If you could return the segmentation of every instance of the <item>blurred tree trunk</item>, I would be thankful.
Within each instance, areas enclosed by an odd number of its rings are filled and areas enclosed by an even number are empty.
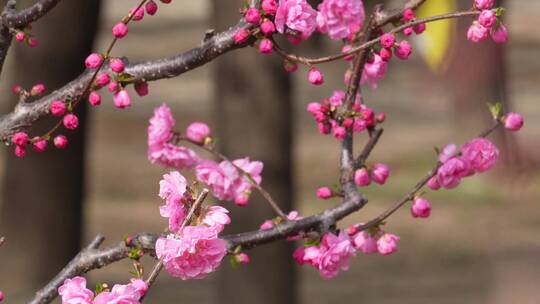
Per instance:
[[[479,43],[472,43],[466,39],[466,33],[472,22],[470,18],[460,18],[457,23],[457,28],[450,53],[450,62],[447,74],[451,88],[456,123],[463,129],[478,129],[491,123],[491,117],[487,107],[487,103],[502,102],[506,110],[510,109],[511,105],[507,91],[505,54],[506,49],[505,45],[496,44],[490,40]],[[501,128],[493,135],[501,150],[506,166],[515,165],[518,160],[517,146],[513,137]],[[471,7],[471,0],[459,0],[459,8],[464,10]],[[498,1],[499,6],[504,1]]]
[[[75,132],[59,131],[69,137],[69,147],[65,150],[56,150],[50,141],[47,152],[38,154],[28,149],[27,158],[17,159],[11,150],[5,161],[6,171],[0,221],[0,234],[5,235],[7,241],[0,252],[3,261],[0,276],[2,284],[8,283],[26,294],[34,292],[36,287],[42,285],[53,277],[79,250],[82,222],[82,208],[84,177],[84,156],[86,120],[86,102],[82,102],[77,112],[80,120],[79,128]],[[11,51],[15,53],[16,69],[14,75],[14,82],[28,88],[37,83],[44,83],[49,93],[70,81],[83,71],[85,58],[91,50],[96,32],[100,1],[92,1],[63,1],[46,16],[35,24],[32,31],[40,41],[40,45],[33,49],[15,42]],[[49,119],[31,131],[31,135],[44,134],[57,119]],[[19,1],[19,8],[28,6],[36,1]]]
[[[292,208],[293,190],[291,171],[291,123],[290,82],[277,57],[261,55],[254,48],[247,48],[226,55],[217,60],[215,77],[216,89],[215,101],[216,129],[219,139],[219,144],[224,153],[232,158],[238,158],[248,156],[253,160],[264,161],[263,185],[287,213]],[[250,266],[233,269],[226,264],[220,269],[216,303],[231,304],[244,303],[277,304],[296,303],[296,278],[292,254],[292,244],[285,242],[280,242],[249,252],[251,260]],[[264,220],[276,216],[273,211],[258,193],[253,192],[249,206],[245,208],[231,207],[233,221],[229,232],[237,232],[257,229]],[[238,0],[214,0],[214,19],[219,29],[226,28],[238,20]]]

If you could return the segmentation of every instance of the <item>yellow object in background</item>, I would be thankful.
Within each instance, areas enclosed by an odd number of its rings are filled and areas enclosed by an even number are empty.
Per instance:
[[[425,61],[431,70],[437,73],[442,72],[446,69],[445,59],[450,47],[451,38],[456,27],[456,21],[452,19],[453,20],[445,20],[428,23],[426,30],[422,35],[418,36],[416,40],[417,48]],[[417,10],[416,14],[418,18],[420,18],[448,13],[455,11],[457,6],[457,0],[429,0]]]

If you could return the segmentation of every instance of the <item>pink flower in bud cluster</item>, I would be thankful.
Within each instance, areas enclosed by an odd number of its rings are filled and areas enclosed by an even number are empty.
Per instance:
[[[508,40],[508,32],[506,26],[503,26],[505,25],[501,23],[498,27],[493,28],[491,32],[491,36],[494,42],[498,43],[499,44],[503,44],[507,42]]]
[[[408,27],[403,30],[403,34],[406,36],[411,36],[413,33],[413,29],[412,27]]]
[[[30,93],[33,96],[40,95],[44,93],[45,91],[45,86],[42,84],[37,84],[33,86]]]
[[[396,235],[388,233],[384,233],[377,241],[377,246],[378,252],[382,255],[388,255],[393,253],[397,251],[397,242],[398,242],[400,238]]]
[[[408,22],[413,20],[415,19],[415,15],[413,10],[409,8],[410,9],[406,9],[403,13],[403,20],[404,22]]]
[[[371,183],[371,179],[368,171],[366,168],[362,168],[355,171],[354,180],[356,185],[360,187],[369,186]]]
[[[194,122],[189,125],[186,130],[186,137],[191,141],[197,144],[204,144],[206,138],[210,137],[211,135],[211,131],[207,124],[200,122]]]
[[[371,178],[374,182],[382,185],[386,183],[387,178],[389,177],[390,171],[389,167],[384,164],[378,163],[374,165],[373,166],[371,173]]]
[[[200,162],[200,160],[196,153],[190,149],[173,145],[169,142],[173,137],[173,129],[175,122],[170,109],[165,103],[163,105],[155,109],[148,128],[148,158],[152,163],[156,163],[162,166],[167,167],[175,168],[180,170],[184,169],[191,168]]]
[[[474,3],[475,7],[480,10],[482,10],[491,9],[492,8],[494,4],[494,0],[475,0]]]
[[[109,84],[110,82],[110,76],[106,73],[100,73],[96,78],[96,85],[100,86],[98,87],[103,87]]]
[[[68,114],[63,117],[63,123],[64,127],[70,130],[75,130],[78,126],[79,121],[77,116],[71,113]]]
[[[490,10],[483,10],[479,16],[478,18],[478,22],[483,26],[487,28],[491,28],[497,21],[497,19],[496,14],[494,10],[488,9]]]
[[[489,34],[489,30],[485,27],[483,26],[479,23],[475,21],[469,28],[467,34],[467,39],[471,41],[477,43],[482,41],[486,39],[487,38]]]
[[[260,41],[259,48],[260,53],[265,54],[271,54],[273,50],[273,42],[269,39],[265,38]]]
[[[384,33],[380,38],[380,43],[383,48],[392,48],[396,42],[394,34],[390,33]]]
[[[158,9],[158,7],[156,3],[152,0],[151,0],[146,3],[145,8],[147,13],[152,16],[155,15]]]
[[[308,264],[319,270],[321,277],[326,278],[332,278],[337,276],[341,270],[348,270],[349,266],[349,259],[357,253],[348,234],[342,231],[338,236],[330,232],[329,232],[324,235],[319,246],[301,247],[296,250],[293,255],[294,259],[300,264]]]
[[[101,65],[103,58],[101,55],[102,54],[92,53],[86,58],[85,63],[86,67],[89,69],[95,69],[97,68]]]
[[[124,37],[128,34],[128,27],[125,23],[121,22],[119,23],[118,23],[112,28],[112,32],[114,36],[118,39],[120,39]]]
[[[319,189],[318,187],[316,194],[318,198],[323,199],[328,199],[332,197],[333,195],[333,191],[328,187],[320,187]]]
[[[240,254],[236,254],[234,257],[237,263],[242,264],[249,264],[250,260],[249,256],[245,253],[238,253]]]
[[[93,106],[96,106],[101,104],[101,96],[95,91],[91,91],[88,97],[88,99],[89,103]]]
[[[221,206],[210,206],[205,208],[204,215],[202,219],[201,223],[211,228],[215,229],[218,233],[223,231],[225,225],[230,224],[231,220],[228,215],[229,211],[225,208]]]
[[[32,48],[34,48],[38,46],[39,45],[39,41],[36,38],[30,37],[27,42],[29,47]]]
[[[440,189],[441,186],[440,185],[436,176],[433,177],[428,180],[427,184],[428,188],[435,191]]]
[[[114,58],[110,60],[110,66],[112,71],[116,73],[121,73],[124,71],[125,67],[123,60],[119,58]]]
[[[240,44],[246,42],[250,34],[249,33],[246,29],[241,28],[235,33],[234,38],[234,40],[236,44]]]
[[[454,157],[445,162],[437,171],[437,178],[438,184],[442,187],[446,189],[451,189],[455,188],[459,185],[462,178],[470,175],[471,169],[470,164],[464,159],[460,157]]]
[[[298,65],[296,63],[286,60],[283,62],[283,66],[287,73],[293,73],[297,71],[298,69]]]
[[[137,82],[136,84],[135,82],[134,88],[137,94],[142,97],[148,95],[149,91],[149,87],[147,82]]]
[[[120,90],[114,94],[114,98],[113,98],[115,106],[120,109],[124,109],[130,107],[131,105],[131,99],[127,91],[125,90]]]
[[[513,131],[518,131],[522,128],[524,124],[524,120],[522,116],[521,115],[517,113],[511,112],[506,115],[503,120],[504,120],[504,124],[506,129]]]
[[[415,198],[411,207],[411,213],[414,218],[427,218],[430,216],[431,212],[431,203],[426,199],[420,197],[416,197],[418,198]]]
[[[27,133],[23,132],[18,132],[14,134],[11,139],[12,143],[18,146],[26,146],[29,142],[29,137]]]
[[[15,148],[15,156],[19,158],[24,158],[22,157],[26,156],[26,146],[21,146],[17,145]]]
[[[226,254],[226,242],[218,238],[218,231],[210,227],[202,226],[187,226],[181,230],[178,235],[169,234],[166,238],[162,237],[157,240],[156,245],[156,256],[163,261],[165,268],[170,275],[180,278],[183,280],[192,279],[202,279],[208,274],[214,271],[219,266],[221,261]]]
[[[365,64],[361,79],[361,83],[363,84],[367,82],[372,89],[377,89],[377,82],[381,80],[385,77],[387,70],[388,64],[382,57],[377,54],[373,54],[373,60],[370,64],[369,62]]]
[[[15,35],[15,37],[16,41],[21,42],[25,40],[26,36],[24,32],[17,32]]]
[[[59,135],[55,137],[53,141],[56,148],[63,149],[67,147],[68,143],[67,137],[63,135]]]
[[[362,0],[324,0],[318,7],[319,12],[317,16],[317,20],[318,30],[323,33],[327,33],[330,38],[336,40],[347,38],[356,33],[361,29],[365,18],[364,6]]]
[[[86,288],[86,279],[82,277],[78,276],[71,279],[66,279],[63,284],[63,285],[58,288],[58,293],[62,299],[62,303],[92,304],[94,295],[92,291]]]
[[[426,29],[426,25],[425,23],[421,23],[416,25],[413,27],[414,32],[418,35],[422,34]]]
[[[108,86],[108,91],[112,93],[115,92],[117,92],[119,90],[119,86],[117,82],[110,82]]]
[[[399,59],[406,60],[408,59],[412,52],[412,47],[408,41],[404,40],[399,43],[398,47],[395,48],[395,54]]]
[[[317,11],[311,7],[311,5],[305,0],[280,0],[275,17],[275,23],[277,31],[283,34],[293,32],[293,36],[303,40],[308,39],[315,30],[317,26]]]
[[[377,252],[377,240],[376,236],[372,236],[372,235],[365,231],[361,231],[353,236],[353,243],[355,247],[363,253],[366,254],[372,254]]]
[[[461,147],[461,151],[464,159],[468,161],[474,171],[481,173],[486,171],[490,169],[494,166],[497,161],[499,157],[499,151],[495,145],[488,140],[484,138],[477,138],[468,142]]]
[[[193,200],[191,195],[187,189],[187,180],[178,171],[174,171],[168,174],[165,174],[159,184],[160,184],[159,196],[165,200],[165,205],[160,206],[160,216],[168,218],[169,223],[168,228],[171,232],[178,232],[181,225],[186,215],[185,204]]]
[[[324,83],[324,79],[323,75],[320,70],[314,67],[312,67],[308,72],[308,80],[311,84],[316,85],[316,86],[321,85]]]
[[[98,294],[95,298],[93,304],[110,304],[114,303],[123,304],[141,304],[140,300],[146,293],[148,289],[147,284],[143,280],[139,279],[131,279],[130,283],[126,285],[115,284],[111,291],[104,291]]]
[[[276,31],[274,23],[271,20],[265,19],[260,26],[261,32],[266,35],[270,35],[272,34]]]
[[[220,200],[233,201],[238,205],[243,206],[247,205],[252,186],[249,179],[240,172],[237,167],[249,174],[256,183],[260,184],[262,179],[261,174],[263,167],[262,162],[256,161],[251,162],[248,158],[234,160],[232,162],[224,161],[218,163],[211,161],[202,161],[196,168],[196,175],[198,180],[210,187],[214,196]]]
[[[34,151],[39,152],[37,153],[44,152],[46,149],[48,144],[47,140],[40,138],[35,138],[35,139],[33,142],[33,147]]]
[[[246,22],[256,25],[259,24],[259,23],[261,19],[261,15],[258,9],[256,8],[250,8],[246,11],[245,18]]]
[[[139,21],[143,19],[144,17],[144,12],[145,12],[143,7],[141,7],[137,9],[137,7],[135,7],[130,10],[130,14],[132,14],[132,20],[137,21]]]
[[[267,14],[271,14],[271,15],[276,13],[278,5],[277,4],[276,0],[263,0],[261,7]]]
[[[458,150],[456,145],[454,144],[446,144],[441,150],[438,157],[439,162],[444,163],[458,154]]]

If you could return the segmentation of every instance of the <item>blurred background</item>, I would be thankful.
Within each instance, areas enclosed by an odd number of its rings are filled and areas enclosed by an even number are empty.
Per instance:
[[[540,33],[533,28],[540,11],[539,1],[506,1],[502,4],[507,8],[506,22],[510,30],[510,43],[502,47],[488,41],[475,46],[464,39],[471,20],[428,26],[429,33],[414,41],[416,52],[408,62],[392,61],[389,72],[376,91],[364,89],[364,99],[378,111],[386,111],[385,133],[370,161],[390,163],[392,172],[387,186],[365,189],[370,201],[363,209],[340,223],[340,227],[370,219],[395,202],[431,168],[435,159],[433,147],[452,142],[460,144],[490,125],[486,102],[504,101],[506,108],[525,114],[526,126],[519,134],[496,133],[493,137],[504,154],[495,171],[466,180],[459,189],[426,194],[434,204],[432,216],[427,220],[414,220],[406,207],[392,217],[384,229],[402,236],[398,253],[387,257],[359,255],[352,259],[351,269],[333,280],[323,280],[313,268],[294,266],[290,244],[279,243],[252,250],[250,266],[232,269],[225,259],[218,273],[205,280],[184,282],[162,273],[147,299],[149,303],[328,303],[495,303],[537,303],[540,262],[539,153],[540,109],[537,105],[540,79]],[[167,221],[159,216],[158,181],[166,171],[149,163],[146,157],[146,127],[154,107],[164,102],[171,106],[180,130],[196,119],[209,122],[223,151],[232,158],[245,156],[264,161],[263,184],[287,210],[296,209],[305,217],[337,203],[316,199],[315,188],[335,184],[338,178],[338,146],[332,137],[319,135],[305,105],[331,95],[334,89],[342,89],[346,62],[321,65],[326,81],[322,87],[308,85],[305,68],[286,76],[277,57],[261,55],[250,47],[223,56],[208,65],[176,78],[151,83],[149,97],[135,99],[130,110],[116,110],[106,93],[102,106],[79,113],[85,123],[75,134],[70,134],[70,149],[53,151],[19,160],[11,156],[11,149],[2,149],[1,175],[0,232],[7,240],[0,250],[0,285],[9,303],[22,303],[49,280],[97,233],[106,235],[106,245],[142,231],[161,232]],[[111,39],[110,29],[138,0],[93,1],[63,1],[46,17],[35,24],[34,31],[41,44],[36,50],[14,43],[1,82],[2,112],[11,111],[14,101],[9,90],[15,82],[27,87],[42,81],[51,92],[82,72],[84,59],[91,50],[103,50]],[[238,19],[239,0],[199,0],[160,4],[158,14],[130,26],[130,35],[118,43],[112,54],[136,61],[170,56],[198,45],[206,29],[224,30]],[[256,193],[248,208],[231,207],[234,223],[225,233],[255,229],[273,213]],[[124,261],[87,275],[91,282],[124,283],[130,279],[130,261]],[[293,52],[314,56],[337,52],[340,47],[323,37],[315,37]],[[470,7],[472,1],[432,0],[420,15]],[[357,138],[358,147],[366,140],[365,134]],[[19,1],[22,8],[33,1]]]

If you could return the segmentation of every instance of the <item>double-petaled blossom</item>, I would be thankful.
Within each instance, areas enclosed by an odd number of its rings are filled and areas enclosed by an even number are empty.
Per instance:
[[[471,41],[477,43],[482,41],[488,38],[489,33],[489,29],[488,29],[476,21],[469,27],[467,34],[467,38]]]
[[[474,3],[475,7],[480,10],[484,10],[492,8],[494,4],[494,0],[475,0]]]
[[[361,83],[363,84],[367,82],[369,86],[373,89],[377,88],[377,82],[381,80],[385,77],[387,71],[388,63],[381,58],[378,54],[373,54],[373,58],[372,62],[369,62],[365,64],[361,79]]]
[[[261,6],[262,9],[268,14],[275,14],[278,6],[276,0],[263,0]]]
[[[229,212],[227,209],[221,206],[210,206],[206,207],[204,215],[202,218],[201,222],[205,225],[214,229],[219,233],[223,230],[225,225],[230,224],[231,220],[228,214]]]
[[[311,7],[311,5],[305,0],[280,0],[275,17],[275,23],[277,31],[283,34],[289,34],[304,40],[308,38],[315,30],[317,26],[317,11]]]
[[[250,161],[249,158],[244,158],[235,160],[231,162],[227,161],[223,161],[219,164],[212,161],[202,161],[196,168],[196,175],[198,180],[208,185],[211,189],[214,196],[220,200],[233,201],[238,205],[246,206],[253,186],[250,180],[243,172],[250,175],[254,182],[258,184],[262,181],[261,174],[263,167],[263,163],[258,161]]]
[[[186,129],[186,137],[191,141],[198,144],[203,144],[206,138],[207,138],[211,135],[211,131],[208,125],[204,123],[200,122],[194,122],[189,125]]]
[[[169,143],[173,136],[173,129],[175,122],[170,109],[165,103],[159,107],[155,109],[148,128],[148,158],[152,163],[156,163],[165,167],[175,168],[180,170],[193,167],[201,161],[194,151],[185,147],[177,146]]]
[[[399,236],[392,234],[388,233],[384,233],[377,241],[377,248],[378,252],[382,255],[388,255],[393,253],[397,251],[397,243],[400,239]]]
[[[388,166],[384,164],[378,163],[379,164],[374,164],[371,173],[371,178],[374,182],[382,185],[386,183],[386,181],[390,174],[390,170]]]
[[[499,151],[495,145],[487,139],[483,138],[476,138],[463,145],[461,148],[461,151],[464,159],[466,159],[473,169],[477,172],[484,172],[492,168],[495,164],[499,157]]]
[[[356,233],[353,237],[353,243],[355,247],[363,253],[366,254],[371,254],[377,252],[377,237],[365,231],[363,231]]]
[[[160,207],[160,215],[169,219],[169,230],[173,232],[178,232],[179,229],[186,216],[186,202],[192,199],[191,195],[187,190],[187,180],[178,171],[174,171],[168,174],[165,174],[159,184],[160,184],[159,196],[165,200],[165,204]]]
[[[460,183],[462,178],[470,175],[472,170],[470,165],[468,161],[461,157],[453,157],[446,161],[442,165],[437,172],[437,181],[440,187],[447,189],[452,189],[457,187]]]
[[[114,285],[111,291],[106,291],[102,292],[96,296],[93,303],[96,304],[141,304],[141,299],[145,294],[148,289],[148,285],[144,281],[140,279],[132,279],[129,284],[123,285],[118,284]]]
[[[157,240],[156,245],[156,254],[159,259],[163,261],[165,268],[170,275],[180,278],[183,280],[192,279],[202,279],[208,274],[212,272],[219,266],[221,261],[226,254],[226,242],[218,237],[218,232],[214,227],[200,226],[186,226],[176,235],[170,234],[166,238],[162,237]]]
[[[457,146],[454,144],[446,144],[441,150],[439,154],[438,158],[441,163],[444,163],[450,159],[456,156],[458,152]]]
[[[86,288],[86,279],[82,277],[78,276],[73,278],[65,280],[62,286],[58,287],[58,294],[60,295],[63,304],[92,304],[93,299],[94,295],[92,291]]]
[[[355,171],[354,180],[356,185],[360,187],[362,187],[369,186],[371,183],[371,178],[367,169],[365,168],[361,168]]]
[[[478,18],[478,22],[483,26],[487,28],[491,28],[497,21],[497,19],[496,14],[494,10],[488,9],[490,10],[483,10],[479,16]]]
[[[357,33],[361,28],[365,18],[364,6],[362,0],[324,0],[318,7],[319,12],[317,16],[317,20],[318,30],[323,33],[327,33],[330,38],[336,40],[348,38],[353,34]]]
[[[418,198],[415,198],[411,207],[411,213],[413,217],[418,218],[426,218],[430,216],[431,212],[431,204],[427,199],[420,197],[416,197]]]

